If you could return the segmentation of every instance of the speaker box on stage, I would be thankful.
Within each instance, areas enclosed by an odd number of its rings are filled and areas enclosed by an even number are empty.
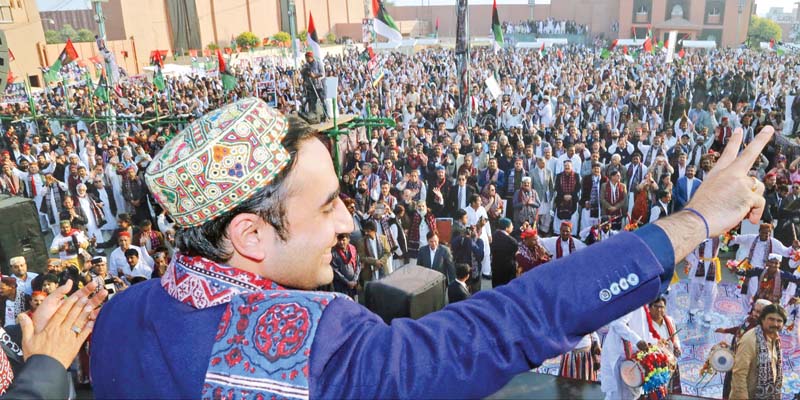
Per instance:
[[[4,275],[9,273],[9,258],[17,256],[25,256],[29,271],[40,273],[45,269],[48,257],[47,246],[39,224],[39,217],[32,199],[15,196],[0,196],[0,222],[3,226],[0,230],[0,263]]]
[[[368,282],[365,289],[365,303],[367,308],[380,316],[388,324],[392,319],[405,317],[417,319],[429,313],[439,310],[445,306],[447,284],[446,277],[437,271],[425,267],[408,265],[397,270],[385,278],[377,281]]]

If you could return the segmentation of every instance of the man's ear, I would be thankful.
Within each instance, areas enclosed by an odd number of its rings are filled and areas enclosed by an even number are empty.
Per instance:
[[[267,244],[271,240],[274,235],[274,229],[256,214],[248,213],[241,213],[234,217],[229,225],[227,234],[229,242],[235,254],[240,257],[256,262],[262,261],[266,258]]]

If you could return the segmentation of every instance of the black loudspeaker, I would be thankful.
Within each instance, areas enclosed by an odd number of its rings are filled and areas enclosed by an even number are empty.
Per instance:
[[[0,223],[2,227],[0,231],[0,263],[4,275],[9,273],[9,259],[18,256],[24,256],[29,271],[40,273],[45,270],[48,257],[47,245],[39,224],[39,217],[32,199],[16,196],[0,196]]]
[[[384,279],[368,282],[365,289],[365,303],[367,308],[380,316],[388,324],[392,319],[406,317],[416,319],[420,318],[429,313],[442,309],[446,303],[446,294],[447,284],[446,277],[437,271],[425,267],[408,265],[395,271]]]

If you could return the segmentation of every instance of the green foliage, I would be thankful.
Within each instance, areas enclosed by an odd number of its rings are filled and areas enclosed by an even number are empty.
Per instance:
[[[297,35],[298,39],[300,39],[301,42],[306,42],[307,40],[308,34],[307,30],[302,30],[304,31],[300,31]]]
[[[62,36],[62,38],[65,42],[68,38],[74,41],[75,41],[78,35],[78,32],[69,24],[65,24],[59,31]]]
[[[219,45],[216,45],[218,44],[212,42],[207,45],[207,49],[212,50],[210,51],[214,51],[218,49],[219,49]]]
[[[65,24],[58,30],[49,30],[45,31],[45,35],[46,43],[50,44],[59,43],[65,43],[69,38],[74,42],[91,42],[95,40],[95,33],[89,29],[83,28],[79,30],[75,30],[70,24]]]
[[[333,32],[329,32],[325,37],[326,44],[327,43],[332,44],[336,42],[337,37],[336,36]]]
[[[74,39],[74,41],[81,42],[91,42],[95,40],[95,33],[88,29],[83,28],[79,30],[78,29],[76,39]]]
[[[272,36],[272,39],[284,45],[289,44],[291,40],[291,37],[289,33],[281,31]]]
[[[261,42],[260,38],[251,32],[244,32],[236,37],[236,46],[243,48],[252,48],[258,46]]]
[[[46,32],[45,30],[45,35],[46,43],[50,44],[63,43],[61,39],[61,35],[58,31],[52,30],[47,30]]]
[[[751,19],[748,35],[748,41],[751,47],[756,48],[759,46],[760,42],[768,42],[771,40],[780,41],[782,37],[782,30],[778,24],[771,20],[753,15]]]

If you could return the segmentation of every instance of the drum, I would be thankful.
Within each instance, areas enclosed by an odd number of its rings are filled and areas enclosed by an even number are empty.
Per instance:
[[[722,373],[732,370],[734,361],[734,353],[728,348],[722,347],[716,344],[712,349],[709,354],[709,363],[712,368],[716,371]]]
[[[634,388],[638,388],[642,386],[644,382],[645,370],[636,360],[625,360],[620,363],[619,371],[622,381],[628,386]]]

